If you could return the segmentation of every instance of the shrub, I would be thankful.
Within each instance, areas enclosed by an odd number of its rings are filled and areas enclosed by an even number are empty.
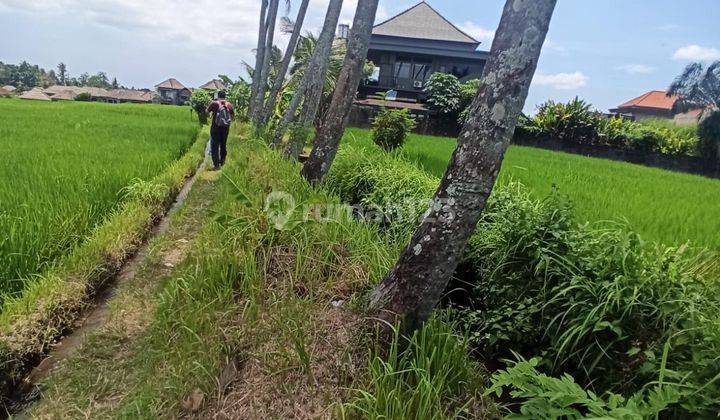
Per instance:
[[[716,109],[703,117],[698,126],[698,135],[700,139],[699,149],[700,155],[711,161],[720,162],[720,110]]]
[[[549,101],[543,104],[538,108],[538,112],[534,119],[535,125],[544,134],[565,142],[584,144],[597,144],[597,132],[600,119],[598,113],[591,110],[591,105],[582,100],[576,98],[566,104]]]
[[[486,391],[486,396],[495,393],[499,398],[503,394],[506,388],[510,389],[509,395],[521,400],[520,412],[523,417],[541,419],[577,419],[586,418],[639,419],[655,417],[670,405],[678,401],[680,393],[675,386],[654,385],[647,393],[638,393],[629,398],[612,393],[599,396],[580,387],[571,376],[566,374],[559,378],[553,378],[539,372],[536,368],[540,361],[536,358],[525,360],[520,357],[518,362],[512,362],[508,368],[493,375],[491,387]]]
[[[235,109],[235,113],[239,119],[246,118],[247,110],[249,106],[251,90],[249,84],[240,78],[237,82],[233,83],[227,92],[227,100],[232,103]]]
[[[648,399],[658,379],[681,390],[679,401],[668,408],[679,416],[706,415],[720,410],[720,309],[717,256],[686,248],[648,244],[622,224],[578,225],[573,221],[572,205],[556,192],[539,202],[521,184],[511,183],[494,189],[455,276],[458,280],[448,286],[448,302],[453,305],[454,318],[465,330],[478,353],[492,362],[511,356],[511,349],[526,357],[537,356],[543,372],[552,375],[570,374],[583,386],[599,393],[612,392],[630,397],[621,404]],[[417,202],[431,197],[439,182],[395,155],[343,147],[339,152],[328,179],[328,185],[346,201],[384,207],[389,203]],[[390,223],[385,229],[400,244],[405,244],[417,224],[415,219]]]
[[[428,95],[427,99],[427,103],[430,108],[445,116],[452,115],[460,111],[461,103],[461,85],[459,79],[452,74],[436,72],[431,75],[426,84],[425,89]]]
[[[191,106],[198,116],[198,118],[200,125],[206,125],[208,122],[208,116],[207,109],[212,100],[212,94],[210,91],[203,89],[196,89],[191,93],[190,104]]]
[[[403,145],[409,132],[415,127],[415,121],[410,115],[408,109],[382,109],[373,120],[373,142],[384,150],[389,152]]]
[[[461,111],[458,119],[459,124],[464,124],[467,119],[468,113],[473,100],[476,95],[481,83],[480,79],[471,79],[464,83],[460,87],[460,107]]]
[[[637,122],[618,117],[606,118],[598,112],[592,110],[590,105],[577,98],[566,104],[549,101],[539,106],[537,115],[533,118],[520,118],[515,134],[521,138],[538,138],[549,137],[570,144],[609,146],[625,150],[633,150],[646,153],[660,153],[674,155],[696,155],[698,139],[694,127],[677,127],[672,122],[656,120]]]
[[[86,92],[76,95],[74,98],[75,101],[80,101],[87,102],[92,101],[92,95],[89,93]]]

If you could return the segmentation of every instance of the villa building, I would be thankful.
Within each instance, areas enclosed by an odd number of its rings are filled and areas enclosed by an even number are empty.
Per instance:
[[[478,49],[480,42],[461,30],[441,15],[427,3],[423,1],[393,17],[373,27],[367,59],[376,65],[373,75],[360,86],[360,98],[391,90],[397,91],[397,98],[418,102],[423,102],[425,84],[432,73],[441,72],[454,74],[462,81],[481,77],[482,72],[489,53]],[[339,32],[343,33],[344,27]]]

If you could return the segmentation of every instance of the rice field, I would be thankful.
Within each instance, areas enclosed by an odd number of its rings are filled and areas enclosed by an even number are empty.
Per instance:
[[[625,221],[646,240],[672,245],[689,244],[720,251],[720,181],[692,175],[645,167],[632,164],[519,146],[511,146],[506,155],[500,175],[500,183],[513,179],[519,181],[531,189],[538,199],[545,197],[555,188],[573,202],[578,222]],[[427,171],[437,176],[442,176],[455,145],[455,139],[411,134],[401,152]],[[370,130],[351,128],[346,131],[345,141],[375,147],[372,143]]]
[[[0,295],[19,292],[29,277],[42,271],[74,248],[123,201],[126,187],[137,179],[148,180],[185,153],[196,137],[199,128],[196,120],[191,119],[187,108],[124,104],[120,105],[74,102],[41,102],[0,99],[0,152],[5,158],[0,164],[0,289]]]

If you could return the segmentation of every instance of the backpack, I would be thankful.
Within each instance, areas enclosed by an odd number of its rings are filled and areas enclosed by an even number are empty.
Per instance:
[[[217,104],[219,105],[218,111],[215,114],[215,118],[214,122],[216,126],[221,127],[229,127],[232,121],[232,117],[230,112],[226,105],[226,101],[221,101]]]

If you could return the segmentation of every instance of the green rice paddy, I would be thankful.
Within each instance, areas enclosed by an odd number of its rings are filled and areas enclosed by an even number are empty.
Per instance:
[[[519,181],[531,189],[538,199],[545,197],[555,188],[573,202],[578,222],[625,221],[646,240],[663,243],[668,245],[690,243],[690,245],[720,250],[720,180],[641,166],[632,164],[512,145],[506,154],[500,176],[500,183],[513,179]],[[455,147],[455,139],[449,138],[411,134],[401,152],[429,172],[439,177],[443,175],[448,161]],[[344,141],[373,147],[370,130],[351,128],[346,131]]]
[[[43,102],[0,99],[0,152],[4,158],[0,164],[0,288],[0,294],[13,293],[22,289],[27,278],[38,273],[73,249],[123,201],[125,187],[137,179],[150,179],[183,154],[193,142],[198,132],[197,120],[191,119],[187,108],[144,105],[67,102]]]

